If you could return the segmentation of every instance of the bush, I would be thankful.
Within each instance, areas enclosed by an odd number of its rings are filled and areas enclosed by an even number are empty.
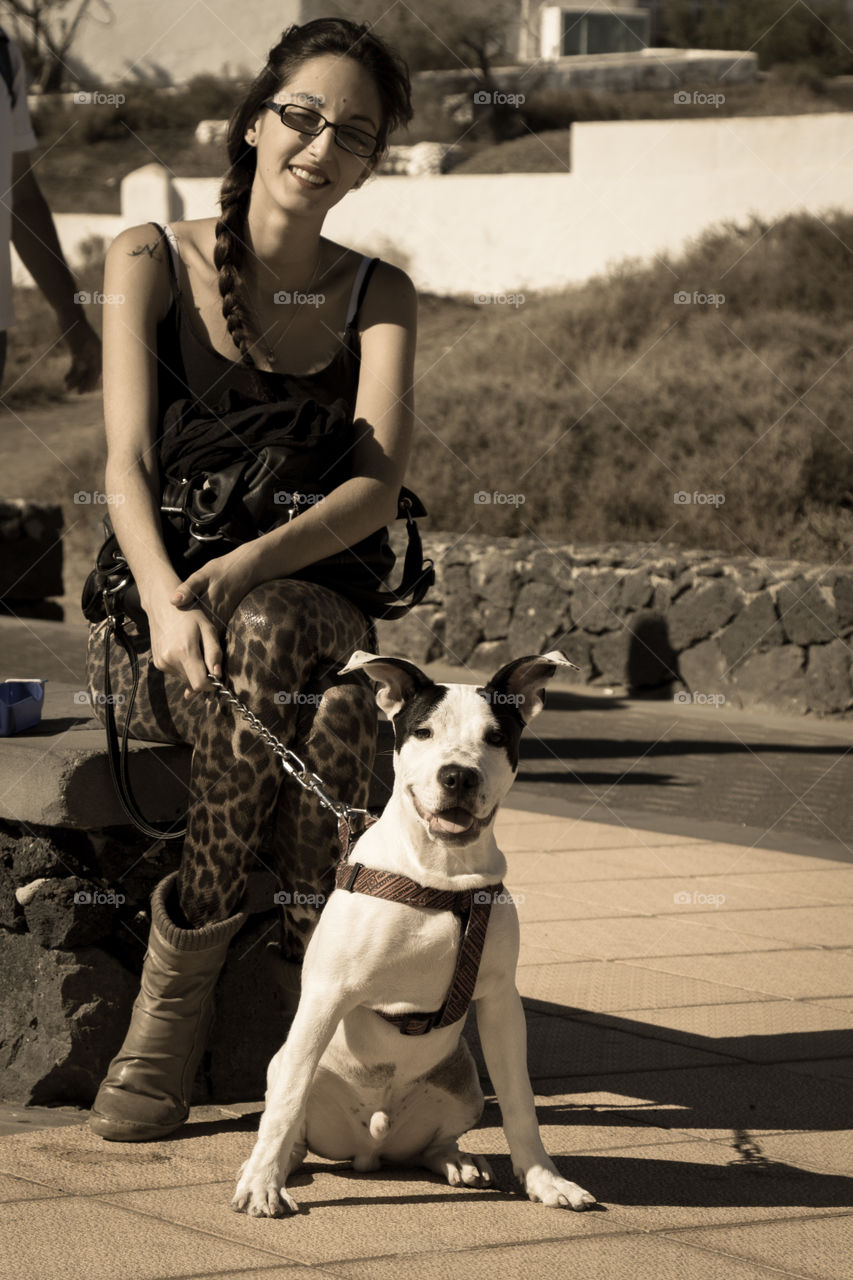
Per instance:
[[[657,539],[742,553],[834,559],[847,553],[853,528],[853,427],[849,412],[849,356],[853,335],[849,306],[853,269],[847,248],[853,236],[853,215],[839,214],[827,218],[789,217],[772,227],[759,223],[713,229],[678,258],[648,267],[629,266],[578,288],[530,299],[521,309],[445,302],[441,326],[431,327],[432,307],[424,309],[420,359],[429,371],[418,385],[419,424],[410,474],[438,527],[586,542]],[[726,296],[721,306],[673,304],[677,290]],[[475,505],[472,496],[479,491],[523,496],[524,501]],[[723,504],[674,502],[679,492],[724,495]]]

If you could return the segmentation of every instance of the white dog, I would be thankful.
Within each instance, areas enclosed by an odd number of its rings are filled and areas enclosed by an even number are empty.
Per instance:
[[[514,1171],[531,1199],[554,1207],[588,1208],[596,1198],[560,1175],[541,1142],[527,1068],[525,1016],[515,983],[519,936],[516,908],[500,883],[507,866],[492,833],[496,813],[516,774],[521,729],[542,707],[543,688],[558,666],[572,666],[560,652],[518,659],[502,668],[485,687],[436,684],[410,662],[358,651],[343,670],[363,670],[378,685],[376,701],[394,723],[396,783],[383,815],[357,842],[324,909],[305,955],[301,999],[287,1039],[270,1063],[265,1110],[254,1150],[241,1169],[232,1207],[255,1216],[279,1216],[298,1207],[284,1183],[309,1150],[332,1160],[351,1159],[356,1170],[375,1170],[382,1161],[423,1165],[454,1185],[491,1186],[492,1174],[486,1159],[459,1151],[457,1138],[478,1122],[484,1105],[474,1060],[462,1035],[466,1002],[473,995],[483,1053],[499,1101]],[[477,928],[485,941],[477,970],[476,954],[457,984],[457,958],[477,949]],[[429,899],[437,889],[455,909],[410,904]]]

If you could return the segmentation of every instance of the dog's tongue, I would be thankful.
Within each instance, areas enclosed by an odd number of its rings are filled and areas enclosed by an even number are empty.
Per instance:
[[[460,807],[454,807],[432,814],[429,821],[430,830],[452,834],[458,834],[470,829],[474,821],[473,814]]]

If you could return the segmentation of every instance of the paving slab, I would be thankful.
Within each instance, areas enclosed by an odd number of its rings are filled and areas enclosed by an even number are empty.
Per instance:
[[[853,1008],[853,954],[845,951],[811,949],[760,951],[755,954],[710,955],[647,959],[643,962],[647,968],[688,977],[701,977],[705,980],[772,996],[794,998],[815,998],[828,1007],[833,1007],[831,997],[838,997],[837,1008]]]
[[[418,1255],[417,1280],[444,1280],[450,1274],[477,1280],[530,1280],[532,1275],[545,1280],[564,1280],[568,1277],[605,1277],[609,1280],[637,1280],[638,1276],[690,1276],[692,1280],[773,1280],[791,1273],[766,1268],[719,1253],[693,1247],[690,1242],[663,1236],[625,1236],[617,1233],[590,1240],[576,1239],[564,1242],[541,1242],[524,1247],[483,1249],[462,1249],[451,1254],[439,1252]],[[353,1280],[400,1280],[399,1259],[388,1257],[334,1264],[334,1274]]]
[[[853,997],[849,996],[837,997],[812,997],[815,1002],[830,1008],[843,1009],[853,1013]]]
[[[724,909],[714,913],[696,912],[697,922],[720,928],[726,926],[798,946],[810,946],[849,947],[853,933],[850,905],[831,906],[826,904],[819,908],[794,907],[773,909],[732,911]]]
[[[742,1003],[724,1002],[718,1004],[663,1009],[623,1010],[617,1014],[576,1012],[575,1021],[593,1020],[602,1028],[607,1026],[625,1031],[634,1030],[652,1038],[660,1037],[668,1042],[698,1045],[749,1061],[772,1061],[781,1062],[838,1057],[849,1053],[852,1038],[849,1015],[810,1002],[758,998]]]
[[[570,1077],[597,1072],[604,1074],[653,1068],[661,1070],[690,1065],[705,1065],[732,1060],[724,1050],[699,1037],[689,1044],[686,1038],[664,1037],[654,1025],[650,1027],[638,1017],[633,1020],[602,1014],[571,1018],[528,1012],[528,1064],[532,1078]],[[476,1036],[469,1033],[469,1041],[476,1047]],[[534,1010],[540,1002],[533,1002]]]
[[[518,973],[518,988],[523,997],[547,1001],[591,1013],[595,1011],[661,1009],[743,1001],[744,992],[731,986],[676,976],[626,961],[606,963],[585,961],[569,964],[557,963],[556,958],[548,964],[527,965]]]
[[[661,1130],[703,1139],[731,1143],[739,1130],[755,1135],[800,1132],[840,1132],[849,1143],[849,1118],[853,1111],[853,1082],[812,1076],[808,1079],[790,1067],[771,1064],[724,1063],[707,1066],[674,1067],[665,1071],[638,1071],[591,1077],[537,1079],[540,1118],[574,1125],[581,1141],[584,1126],[612,1125],[616,1138],[624,1126],[647,1124],[657,1136]]]
[[[565,947],[567,952],[565,959],[594,957],[603,960],[673,956],[709,956],[718,953],[734,953],[786,950],[785,943],[737,930],[727,923],[718,929],[695,918],[627,917],[565,920],[559,911],[561,899],[532,891],[519,908],[522,933],[522,951],[526,954],[526,938],[532,935],[540,946]],[[524,957],[522,963],[534,963]]]
[[[849,1280],[851,1258],[853,1254],[853,1216],[819,1217],[815,1216],[784,1222],[776,1222],[729,1229],[706,1230],[667,1236],[703,1249],[713,1249],[732,1258],[760,1263],[815,1280]]]
[[[793,889],[780,886],[764,887],[751,875],[745,880],[735,875],[706,875],[693,877],[681,876],[677,877],[659,876],[607,882],[587,882],[573,886],[573,896],[578,902],[607,906],[614,915],[621,911],[637,914],[661,915],[699,913],[723,909],[731,912],[750,911],[765,908],[802,908],[813,905],[823,905],[825,901],[818,894],[810,893],[807,884]],[[560,879],[542,870],[542,880]]]
[[[574,1153],[568,1166],[575,1181],[593,1190],[607,1209],[607,1221],[611,1230],[646,1232],[728,1223],[739,1226],[751,1222],[780,1221],[817,1212],[842,1216],[850,1212],[851,1179],[842,1175],[813,1170],[796,1163],[775,1162],[765,1167],[742,1162],[737,1152],[722,1144],[698,1141],[678,1141],[669,1146],[659,1145]]]
[[[519,1244],[544,1238],[584,1238],[610,1229],[606,1212],[575,1213],[536,1206],[513,1187],[508,1160],[497,1158],[495,1172],[501,1183],[499,1191],[450,1187],[437,1177],[416,1169],[395,1170],[386,1168],[376,1174],[357,1174],[350,1167],[309,1156],[304,1166],[287,1183],[301,1211],[280,1220],[256,1219],[229,1209],[235,1179],[205,1186],[128,1192],[108,1196],[110,1203],[175,1224],[192,1227],[238,1245],[263,1249],[307,1264],[334,1267],[336,1260],[355,1259],[393,1251],[401,1268],[417,1267],[417,1257],[425,1250]]]
[[[821,1061],[808,1061],[796,1063],[786,1063],[786,1069],[808,1076],[814,1076],[835,1081],[853,1081],[853,1057],[838,1057]]]
[[[548,817],[532,826],[524,819],[519,819],[517,814],[501,810],[495,828],[496,836],[503,847],[511,847],[514,851],[563,852],[633,848],[662,848],[690,843],[679,834],[655,833],[617,821],[608,824],[592,819]]]
[[[164,1220],[121,1208],[104,1200],[76,1196],[0,1205],[0,1275],[61,1280],[116,1280],[133,1276],[133,1280],[168,1280],[200,1274],[220,1275],[276,1261],[275,1250],[236,1244],[223,1237],[174,1225]]]
[[[754,869],[743,873],[752,877],[752,882],[771,892],[780,889],[787,893],[802,894],[811,898],[817,897],[832,905],[841,902],[853,902],[853,867],[842,867],[827,869],[824,864],[820,869],[814,867],[779,871],[761,871],[759,876]]]
[[[512,867],[520,872],[535,864],[528,861],[542,854],[560,854],[559,863],[544,864],[559,866],[568,882],[651,878],[657,876],[745,875],[807,872],[813,875],[842,873],[836,888],[845,888],[853,875],[850,859],[822,860],[815,866],[816,859],[794,854],[708,842],[678,843],[655,845],[639,841],[619,847],[575,849],[571,851],[541,847],[509,850],[505,840],[501,846],[509,855]],[[832,898],[832,881],[825,882]],[[815,880],[814,891],[821,883]],[[796,880],[791,886],[796,890]]]
[[[220,1181],[248,1155],[258,1122],[258,1111],[243,1118],[215,1122],[200,1120],[185,1126],[178,1134],[154,1143],[105,1143],[83,1123],[74,1127],[7,1136],[0,1143],[0,1170],[64,1192],[93,1195],[130,1189],[169,1188]],[[233,1149],[233,1156],[227,1160],[227,1153]]]
[[[85,1119],[86,1113],[78,1107],[27,1107],[14,1104],[0,1104],[0,1136],[9,1133],[25,1132],[29,1130],[79,1124]]]
[[[853,1146],[849,1130],[837,1128],[827,1132],[788,1132],[769,1135],[763,1139],[761,1145],[763,1153],[772,1160],[785,1162],[825,1172],[853,1175]],[[849,1183],[850,1202],[849,1207],[853,1208],[853,1176]]]
[[[28,1179],[16,1177],[9,1174],[0,1174],[0,1202],[4,1203],[35,1199],[54,1198],[58,1195],[56,1189]]]

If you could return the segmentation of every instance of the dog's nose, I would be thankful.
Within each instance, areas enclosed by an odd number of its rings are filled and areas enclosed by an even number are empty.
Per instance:
[[[437,776],[439,784],[458,799],[466,798],[479,787],[481,780],[481,774],[474,768],[454,763],[440,766]]]

